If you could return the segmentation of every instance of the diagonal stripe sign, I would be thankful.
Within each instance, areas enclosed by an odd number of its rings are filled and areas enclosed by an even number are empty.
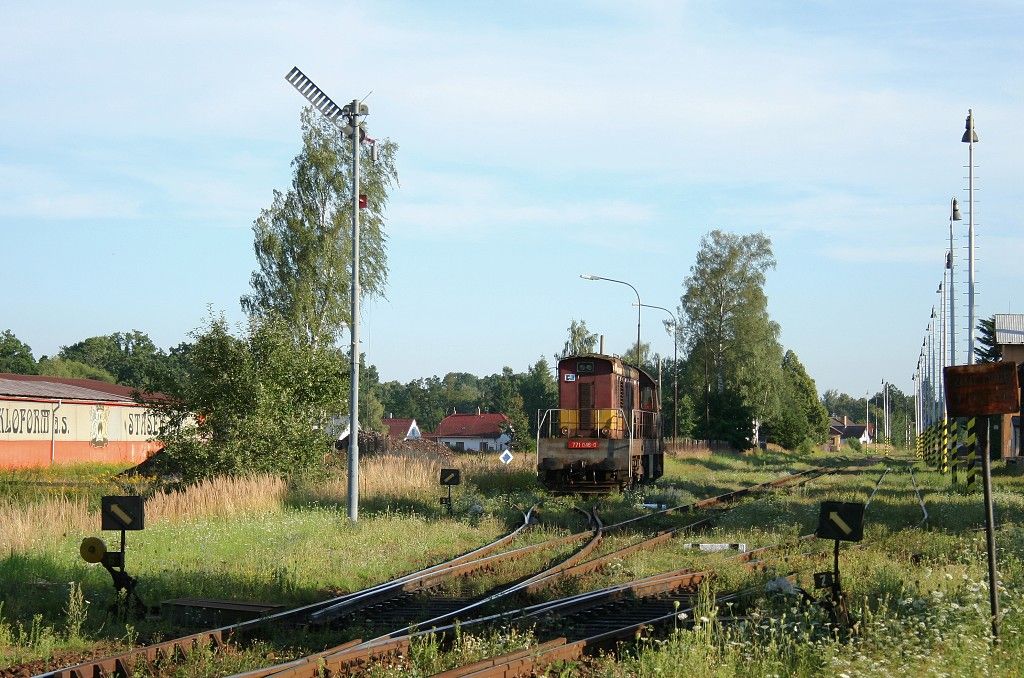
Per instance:
[[[144,530],[144,499],[140,496],[103,496],[101,500],[101,530]]]
[[[111,503],[110,510],[126,527],[131,525],[133,518],[127,513],[116,503]]]
[[[821,504],[818,527],[815,533],[818,538],[833,540],[859,542],[863,537],[863,519],[865,508],[864,503],[827,501]]]
[[[833,511],[829,513],[829,519],[839,527],[845,535],[849,535],[852,531],[852,529],[842,518],[837,512]]]

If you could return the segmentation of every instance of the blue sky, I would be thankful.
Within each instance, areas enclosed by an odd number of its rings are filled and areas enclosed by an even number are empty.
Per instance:
[[[968,107],[976,113],[978,316],[1024,309],[1017,270],[1024,259],[1024,238],[1018,228],[1024,181],[1024,7],[1018,3],[379,2],[106,4],[4,3],[0,25],[0,286],[5,291],[0,320],[40,356],[89,336],[138,328],[165,349],[187,339],[212,309],[240,322],[239,302],[254,267],[251,222],[290,181],[289,162],[299,149],[298,116],[304,101],[283,79],[297,65],[339,102],[370,95],[369,132],[398,142],[401,187],[392,194],[388,225],[390,276],[387,298],[366,306],[362,346],[384,379],[408,380],[456,370],[489,375],[508,365],[519,371],[560,348],[573,317],[606,336],[607,349],[622,353],[635,336],[634,294],[625,286],[579,280],[583,272],[630,281],[648,304],[676,308],[701,236],[713,228],[743,233],[762,230],[772,238],[779,265],[768,281],[769,310],[821,389],[875,393],[883,377],[907,391],[943,269],[951,196],[959,197],[966,218],[966,144],[959,143]],[[659,311],[644,311],[643,334],[664,355],[673,351]],[[958,263],[965,262],[966,221],[957,225]],[[959,277],[958,315],[966,319],[966,286]]]

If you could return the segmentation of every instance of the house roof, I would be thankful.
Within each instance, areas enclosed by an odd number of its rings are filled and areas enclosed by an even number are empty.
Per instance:
[[[0,373],[0,395],[35,398],[127,402],[135,402],[133,396],[137,389],[130,387],[97,380],[64,378],[40,375],[28,375],[8,373]]]
[[[852,424],[845,426],[830,426],[830,435],[839,435],[841,439],[851,438],[861,438],[864,434],[867,426],[863,424]]]
[[[389,428],[388,435],[393,439],[400,440],[404,440],[408,435],[412,426],[415,422],[415,418],[385,418],[381,420]]]
[[[996,337],[996,343],[1000,345],[1015,345],[1024,344],[1024,314],[995,314],[994,319],[994,325]]]
[[[438,438],[463,437],[481,437],[496,438],[502,434],[501,427],[509,422],[508,418],[502,413],[486,413],[484,414],[453,414],[446,417],[439,424],[435,433]]]

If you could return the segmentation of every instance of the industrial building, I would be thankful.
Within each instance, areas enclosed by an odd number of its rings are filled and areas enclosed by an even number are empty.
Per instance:
[[[0,468],[36,467],[60,464],[95,462],[114,463],[140,463],[163,446],[156,438],[164,421],[161,414],[134,401],[132,388],[90,379],[70,379],[46,376],[0,373]]]

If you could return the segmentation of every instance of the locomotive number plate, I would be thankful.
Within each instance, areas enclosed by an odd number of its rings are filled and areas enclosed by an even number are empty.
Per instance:
[[[567,441],[567,449],[599,449],[599,440],[578,440],[572,439]]]

